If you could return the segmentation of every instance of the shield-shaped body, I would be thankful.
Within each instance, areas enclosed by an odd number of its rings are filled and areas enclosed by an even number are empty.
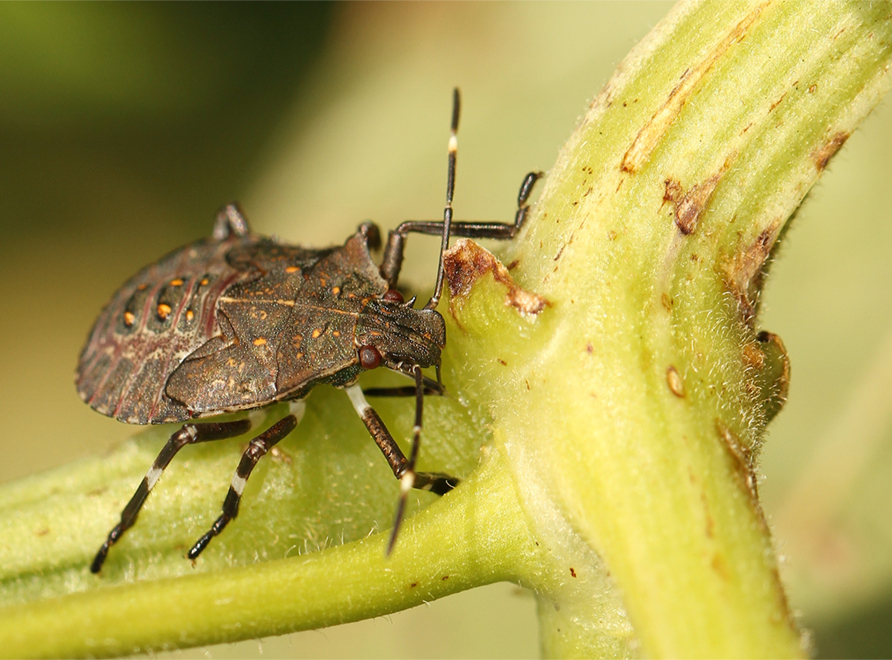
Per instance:
[[[97,411],[125,422],[140,424],[178,422],[302,397],[316,384],[326,382],[339,386],[354,381],[361,369],[356,348],[357,327],[370,302],[379,300],[388,288],[369,252],[370,240],[377,240],[377,229],[366,223],[340,247],[317,250],[279,244],[268,238],[232,233],[223,240],[202,240],[176,250],[131,278],[114,296],[98,318],[81,355],[77,375],[77,388],[82,398]]]

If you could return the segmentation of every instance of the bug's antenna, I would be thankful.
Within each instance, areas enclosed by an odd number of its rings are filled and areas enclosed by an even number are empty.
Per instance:
[[[460,111],[460,94],[459,89],[455,88],[453,94],[453,109],[451,127],[451,133],[448,145],[448,165],[446,199],[443,220],[443,230],[436,284],[434,293],[423,309],[432,309],[436,308],[442,292],[444,277],[444,254],[448,248],[453,212],[452,205],[455,183],[456,160],[457,154],[457,134]]]

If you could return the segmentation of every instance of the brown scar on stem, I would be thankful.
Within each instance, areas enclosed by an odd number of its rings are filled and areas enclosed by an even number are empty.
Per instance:
[[[784,99],[787,93],[788,92],[784,92],[775,102],[771,104],[768,111],[769,113],[773,111]]]
[[[450,292],[450,307],[456,300],[467,296],[475,282],[487,273],[491,273],[496,281],[506,286],[508,290],[505,297],[505,304],[514,308],[524,316],[537,316],[551,303],[542,296],[522,289],[516,285],[505,266],[488,251],[468,239],[460,239],[444,255],[444,268]]]
[[[812,152],[810,155],[818,171],[823,171],[826,167],[829,161],[839,150],[847,140],[850,135],[848,132],[841,131],[833,135],[830,139],[821,146]]]
[[[769,529],[758,497],[757,482],[755,476],[753,464],[753,453],[751,449],[744,446],[733,432],[720,419],[715,418],[714,423],[716,431],[730,459],[732,468],[742,489],[749,495],[753,512],[764,534],[769,534]],[[773,570],[773,589],[787,621],[794,621],[776,566]]]
[[[639,132],[631,146],[622,159],[621,170],[630,173],[635,173],[646,163],[653,151],[660,142],[663,136],[679,115],[681,110],[709,71],[724,54],[736,44],[744,39],[748,30],[758,18],[768,2],[764,2],[756,6],[733,28],[725,36],[697,65],[682,72],[676,85],[670,92],[663,104]]]
[[[685,398],[685,390],[684,383],[677,369],[674,365],[669,365],[666,374],[666,379],[670,390],[677,398]]]
[[[766,526],[763,513],[759,504],[757,483],[755,475],[752,449],[744,445],[728,426],[723,423],[720,419],[716,418],[714,422],[716,432],[731,461],[731,466],[739,483],[749,494],[753,504],[757,507],[761,525]]]
[[[715,519],[711,513],[708,499],[705,492],[701,489],[700,493],[701,501],[703,507],[705,531],[706,538],[714,538],[715,534]]]
[[[708,204],[719,183],[730,168],[732,163],[736,160],[737,152],[730,153],[718,171],[702,182],[693,185],[686,193],[678,180],[669,178],[664,181],[663,203],[669,201],[675,205],[674,221],[680,232],[684,235],[690,235],[697,229],[703,212]]]
[[[735,255],[725,264],[724,268],[726,287],[734,296],[737,301],[742,319],[745,324],[752,326],[756,312],[762,283],[764,267],[774,245],[782,224],[781,220],[776,220],[758,234],[753,242]]]

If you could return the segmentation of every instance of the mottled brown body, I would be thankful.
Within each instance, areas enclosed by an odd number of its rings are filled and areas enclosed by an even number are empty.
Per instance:
[[[442,318],[434,310],[419,310],[382,299],[389,287],[369,253],[378,240],[378,228],[366,223],[341,247],[316,250],[279,244],[270,239],[247,233],[199,241],[173,252],[139,272],[118,291],[100,315],[81,354],[76,384],[81,397],[97,411],[125,422],[140,424],[177,422],[303,397],[317,383],[344,385],[354,381],[362,369],[358,355],[359,346],[378,346],[387,366],[396,367],[402,358],[427,366],[438,364],[446,336]]]

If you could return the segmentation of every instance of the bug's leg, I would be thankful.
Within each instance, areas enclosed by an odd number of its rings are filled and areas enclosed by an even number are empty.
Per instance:
[[[140,483],[136,491],[122,512],[120,521],[112,530],[94,558],[90,568],[91,572],[99,573],[110,549],[134,523],[148,495],[157,482],[164,470],[179,450],[188,445],[234,437],[245,433],[251,428],[251,422],[247,419],[218,423],[186,424],[171,436]]]
[[[241,497],[250,474],[258,462],[270,449],[289,434],[297,426],[305,411],[305,401],[299,400],[291,403],[291,413],[280,420],[263,433],[253,439],[243,453],[233,478],[222,508],[222,513],[213,524],[210,530],[201,537],[188,552],[188,558],[193,560],[197,558],[215,536],[221,533],[228,523],[237,516]]]
[[[249,223],[236,203],[230,203],[223,207],[218,213],[215,219],[213,234],[214,240],[221,241],[228,239],[231,235],[240,236],[245,236],[250,232]]]
[[[390,466],[395,477],[401,481],[401,485],[405,484],[404,477],[409,470],[413,475],[411,488],[426,490],[442,495],[450,491],[458,485],[460,479],[441,473],[414,472],[414,461],[407,459],[375,410],[368,403],[360,387],[355,384],[345,389],[357,413],[362,420]],[[401,503],[389,546],[388,553],[392,547],[402,516],[405,499],[401,491]],[[420,404],[416,404],[416,424],[419,439],[421,429],[419,421],[421,413]],[[420,395],[416,384],[416,396],[423,400],[423,388]],[[417,456],[417,442],[413,442],[413,451]]]

